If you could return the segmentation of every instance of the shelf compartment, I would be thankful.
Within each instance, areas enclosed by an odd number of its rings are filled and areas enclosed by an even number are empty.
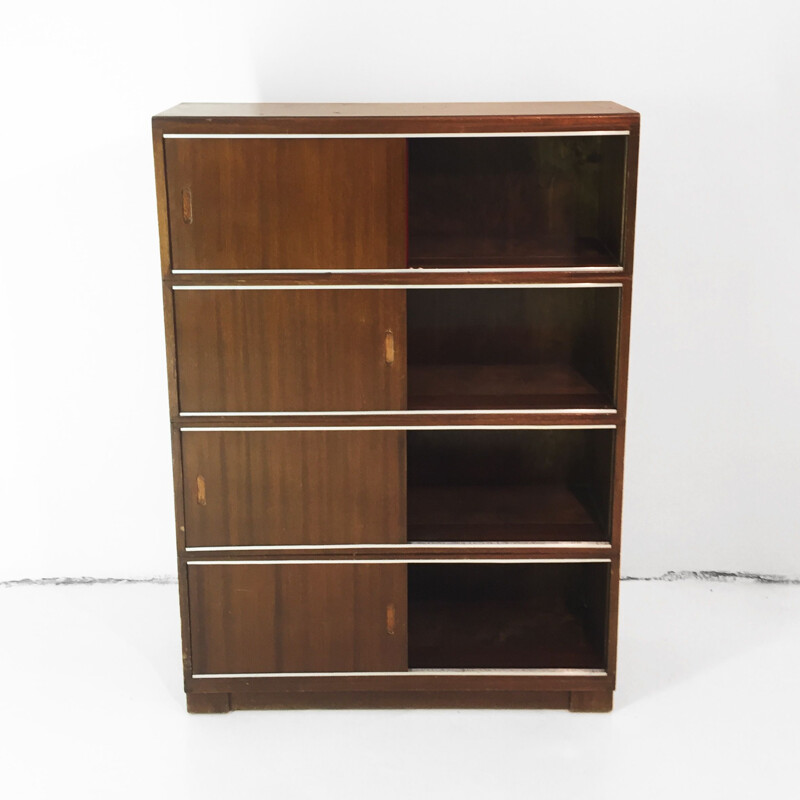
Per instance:
[[[608,563],[506,564],[408,564],[408,669],[604,669],[606,665],[609,568]]]
[[[529,266],[561,267],[580,266],[618,266],[621,261],[623,206],[627,137],[623,136],[584,136],[439,138],[408,140],[408,263],[410,267]]]
[[[573,429],[553,430],[419,430],[407,432],[407,542],[610,542],[614,429]]]
[[[408,408],[414,410],[439,409],[459,410],[520,409],[614,409],[616,394],[617,347],[620,301],[619,286],[574,288],[430,289],[407,291],[408,359]]]

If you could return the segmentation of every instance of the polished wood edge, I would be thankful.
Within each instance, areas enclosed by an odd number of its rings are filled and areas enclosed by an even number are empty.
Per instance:
[[[408,268],[389,273],[360,270],[333,273],[322,270],[286,273],[274,273],[238,271],[179,273],[170,273],[164,276],[164,283],[172,287],[195,286],[266,286],[287,287],[306,286],[323,288],[345,286],[392,286],[403,287],[426,286],[451,286],[492,285],[513,287],[518,285],[609,284],[624,284],[630,281],[630,274],[623,272],[610,272],[601,268],[597,270],[565,268],[561,270],[494,271],[477,267],[475,269],[446,272],[431,268],[420,269]]]
[[[623,228],[622,263],[627,274],[632,274],[634,265],[635,227],[636,217],[638,173],[640,130],[640,122],[637,118],[631,128],[627,146],[625,186],[623,217]]]
[[[167,202],[166,166],[163,137],[161,130],[154,127],[153,132],[153,140],[154,162],[159,240],[159,246],[162,276],[169,276],[171,268],[171,257],[169,223],[168,200]]]
[[[611,517],[611,542],[615,550],[619,550],[621,546],[622,528],[623,490],[626,421],[622,419],[616,429],[613,457]]]
[[[590,692],[614,689],[613,679],[607,675],[506,675],[488,672],[461,675],[412,672],[406,674],[325,676],[279,676],[232,678],[190,678],[185,681],[185,690],[189,693],[264,692],[286,693],[291,692],[351,692],[390,691],[394,692],[499,691],[572,691]]]
[[[205,713],[225,713],[231,710],[231,695],[227,693],[193,693],[186,693],[186,701],[187,711],[194,714]]]
[[[191,622],[189,602],[188,577],[188,569],[179,549],[176,556],[177,566],[179,597],[179,606],[181,633],[181,644],[182,662],[184,683],[192,678],[193,670],[191,636]]]
[[[174,311],[174,295],[170,288],[164,284],[162,288],[163,311],[165,335],[167,378],[169,411],[171,419],[179,418],[180,408],[178,390],[177,350]]]
[[[624,420],[618,412],[600,413],[593,411],[538,412],[532,411],[480,413],[471,412],[415,413],[399,411],[395,413],[359,413],[335,415],[323,412],[308,414],[227,415],[217,414],[206,416],[174,416],[171,421],[172,426],[180,429],[227,428],[349,428],[354,427],[437,428],[454,426],[475,427],[547,427],[551,426],[584,428],[589,427],[618,427]]]
[[[607,612],[606,618],[607,622],[606,641],[606,668],[613,685],[616,680],[617,661],[620,588],[620,560],[618,555],[611,561],[608,585]]]
[[[459,561],[524,559],[534,561],[601,561],[616,564],[620,553],[609,544],[596,547],[570,543],[561,544],[507,543],[487,544],[487,543],[459,543],[456,548],[439,545],[423,546],[414,543],[387,545],[355,544],[343,546],[322,545],[318,547],[304,546],[260,547],[244,550],[202,549],[181,549],[178,554],[180,563],[192,562],[285,561],[324,561],[329,562],[358,560],[367,562],[388,559],[400,562],[406,560],[415,561],[431,559],[441,561],[455,560]]]
[[[569,710],[575,712],[595,712],[606,713],[612,711],[613,707],[613,690],[599,690],[597,691],[570,691]]]
[[[629,131],[638,123],[639,115],[633,112],[616,114],[491,115],[486,116],[468,115],[435,116],[311,117],[262,117],[242,116],[221,117],[159,116],[153,117],[153,126],[165,134],[211,134],[336,135],[347,136],[370,135],[460,134],[525,133],[558,133],[608,131]]]
[[[620,297],[617,350],[617,372],[616,405],[620,414],[624,417],[627,407],[627,396],[631,321],[632,303],[632,292],[633,286],[631,282],[625,282],[622,286]]]
[[[418,117],[489,116],[561,116],[638,114],[633,109],[611,100],[565,100],[553,101],[516,100],[512,101],[433,101],[409,102],[405,101],[307,102],[182,102],[155,115],[153,119],[182,117],[207,119],[211,117],[228,118],[232,117],[257,118],[263,117],[302,118],[336,117],[355,118],[393,117],[398,118]]]

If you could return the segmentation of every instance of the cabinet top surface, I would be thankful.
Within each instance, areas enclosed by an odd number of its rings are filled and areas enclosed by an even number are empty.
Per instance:
[[[263,128],[279,133],[327,131],[347,133],[352,132],[394,133],[436,131],[452,131],[564,129],[628,129],[638,121],[638,113],[629,108],[609,101],[580,102],[438,103],[182,103],[153,117],[154,126],[168,132],[183,129],[199,129],[215,126],[233,130],[237,128]]]
[[[559,102],[417,103],[181,103],[155,116],[159,118],[175,119],[220,118],[283,117],[287,118],[306,117],[431,117],[454,116],[532,116],[587,115],[592,116],[637,114],[631,109],[610,101],[565,101]]]

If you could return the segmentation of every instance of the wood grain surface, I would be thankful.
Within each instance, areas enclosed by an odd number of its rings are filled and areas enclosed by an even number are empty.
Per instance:
[[[405,143],[401,140],[361,140],[167,139],[165,143],[172,269],[356,269],[404,267],[406,262],[405,193]]]
[[[186,542],[189,547],[372,543],[399,543],[405,541],[405,431],[197,431],[182,433]],[[203,478],[203,502],[199,502],[197,480]]]
[[[243,291],[239,290],[174,290],[179,399],[182,412],[205,412],[326,411],[398,409],[405,408],[405,293],[397,290],[267,290]],[[395,357],[391,364],[386,363],[385,340],[387,330],[394,333]]]
[[[192,660],[194,674],[368,671],[403,670],[407,667],[406,618],[406,568],[404,564],[367,564],[331,563],[306,565],[284,564],[188,565],[188,577],[192,631]],[[395,621],[392,633],[387,630],[387,606],[394,608]]]

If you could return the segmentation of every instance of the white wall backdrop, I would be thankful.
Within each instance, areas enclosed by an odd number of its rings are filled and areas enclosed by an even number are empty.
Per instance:
[[[643,113],[626,483],[623,573],[652,576],[671,569],[740,570],[800,575],[800,222],[798,5],[788,2],[590,0],[557,2],[402,2],[144,0],[126,7],[86,0],[46,2],[7,7],[0,35],[2,102],[0,377],[0,519],[2,542],[0,579],[52,576],[151,576],[175,572],[166,384],[150,126],[151,115],[180,101],[420,101],[614,99]]]

